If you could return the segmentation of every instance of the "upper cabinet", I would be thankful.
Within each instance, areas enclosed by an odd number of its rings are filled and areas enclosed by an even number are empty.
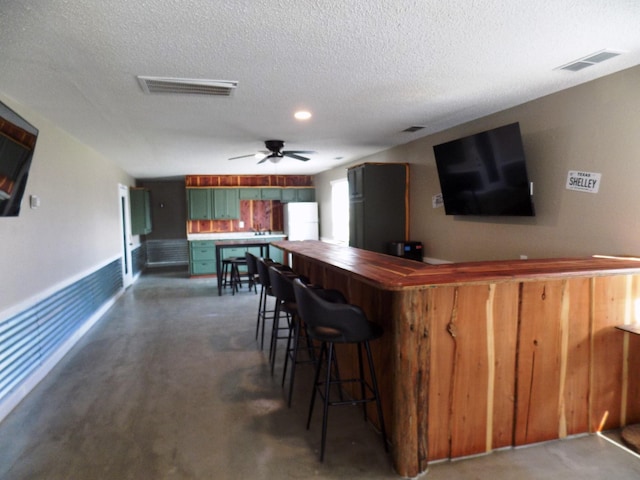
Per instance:
[[[240,200],[261,200],[261,188],[239,188],[239,196]]]
[[[292,188],[268,187],[233,188],[223,187],[196,187],[187,189],[188,220],[213,220],[240,219],[240,200],[262,200],[288,202],[315,202],[315,188],[309,187]]]
[[[236,219],[240,218],[240,210],[238,189],[234,188],[187,188],[188,216],[189,220],[201,220]]]
[[[315,201],[315,188],[283,188],[281,194],[281,201],[285,203],[290,202],[311,202]]]
[[[281,199],[281,188],[261,188],[261,200],[275,200],[280,201]]]
[[[240,209],[238,188],[215,188],[213,192],[213,219],[240,219]]]
[[[196,189],[187,189],[187,194],[188,216],[189,220],[210,220],[212,217],[212,189],[204,188],[198,188]]]
[[[145,235],[152,232],[151,208],[150,193],[148,189],[140,188],[131,188],[130,191],[131,232],[134,235]]]
[[[364,194],[364,181],[365,165],[359,165],[361,166],[354,167],[348,170],[347,174],[348,178],[349,192],[349,196],[351,200],[355,199],[362,198]],[[369,171],[373,171],[372,168],[371,166]]]

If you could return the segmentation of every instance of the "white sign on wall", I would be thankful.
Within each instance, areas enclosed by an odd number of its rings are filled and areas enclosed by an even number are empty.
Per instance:
[[[434,208],[438,208],[443,206],[444,205],[443,198],[441,193],[437,194],[432,196],[432,207]]]
[[[598,193],[601,179],[601,173],[573,171],[569,171],[567,176],[566,189],[591,193]]]

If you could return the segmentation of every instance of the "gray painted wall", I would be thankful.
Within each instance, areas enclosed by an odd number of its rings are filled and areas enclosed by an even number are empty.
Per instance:
[[[411,239],[424,242],[425,257],[457,261],[469,261],[495,259],[511,259],[526,255],[531,258],[604,254],[623,254],[640,255],[640,217],[637,210],[640,205],[640,134],[640,66],[548,96],[406,144],[356,162],[409,162],[411,171],[410,218]],[[446,216],[443,208],[432,209],[432,196],[440,192],[432,146],[439,143],[516,121],[520,122],[530,178],[534,183],[535,218],[483,218]],[[330,180],[346,177],[346,169],[342,167],[317,175],[315,179],[317,197],[321,207],[321,235],[331,237]],[[595,194],[565,190],[566,177],[569,169],[602,173],[600,192]]]
[[[41,298],[121,256],[121,229],[118,184],[133,185],[133,179],[112,162],[81,143],[38,114],[1,95],[1,100],[39,129],[39,136],[19,217],[0,218],[0,266],[3,282],[0,292],[0,319],[25,309]],[[41,197],[41,206],[36,209],[29,209],[28,199],[31,194]],[[139,240],[136,236],[133,244],[138,244]]]

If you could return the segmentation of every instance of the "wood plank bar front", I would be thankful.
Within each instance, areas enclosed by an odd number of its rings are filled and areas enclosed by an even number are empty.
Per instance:
[[[396,257],[316,241],[282,242],[272,244],[292,255],[294,269],[324,287],[339,289],[351,302],[361,306],[372,321],[382,324],[386,334],[372,345],[382,393],[386,427],[391,439],[394,467],[401,476],[414,477],[426,470],[429,461],[485,453],[497,448],[535,443],[640,422],[639,376],[640,354],[629,348],[629,340],[614,327],[639,322],[635,317],[636,299],[640,299],[640,261],[634,257],[599,257],[475,262],[433,266]],[[339,352],[341,368],[352,368],[353,352],[345,348]]]

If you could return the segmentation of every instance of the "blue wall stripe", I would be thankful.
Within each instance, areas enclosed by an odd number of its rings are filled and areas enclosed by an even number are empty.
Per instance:
[[[132,251],[132,275],[135,276],[139,273],[145,268],[147,261],[147,253],[146,242],[139,245],[140,246]]]
[[[123,286],[121,274],[121,260],[116,260],[97,271],[56,292],[23,312],[0,322],[0,401],[18,386],[43,363],[69,338],[106,302],[113,298]]]

